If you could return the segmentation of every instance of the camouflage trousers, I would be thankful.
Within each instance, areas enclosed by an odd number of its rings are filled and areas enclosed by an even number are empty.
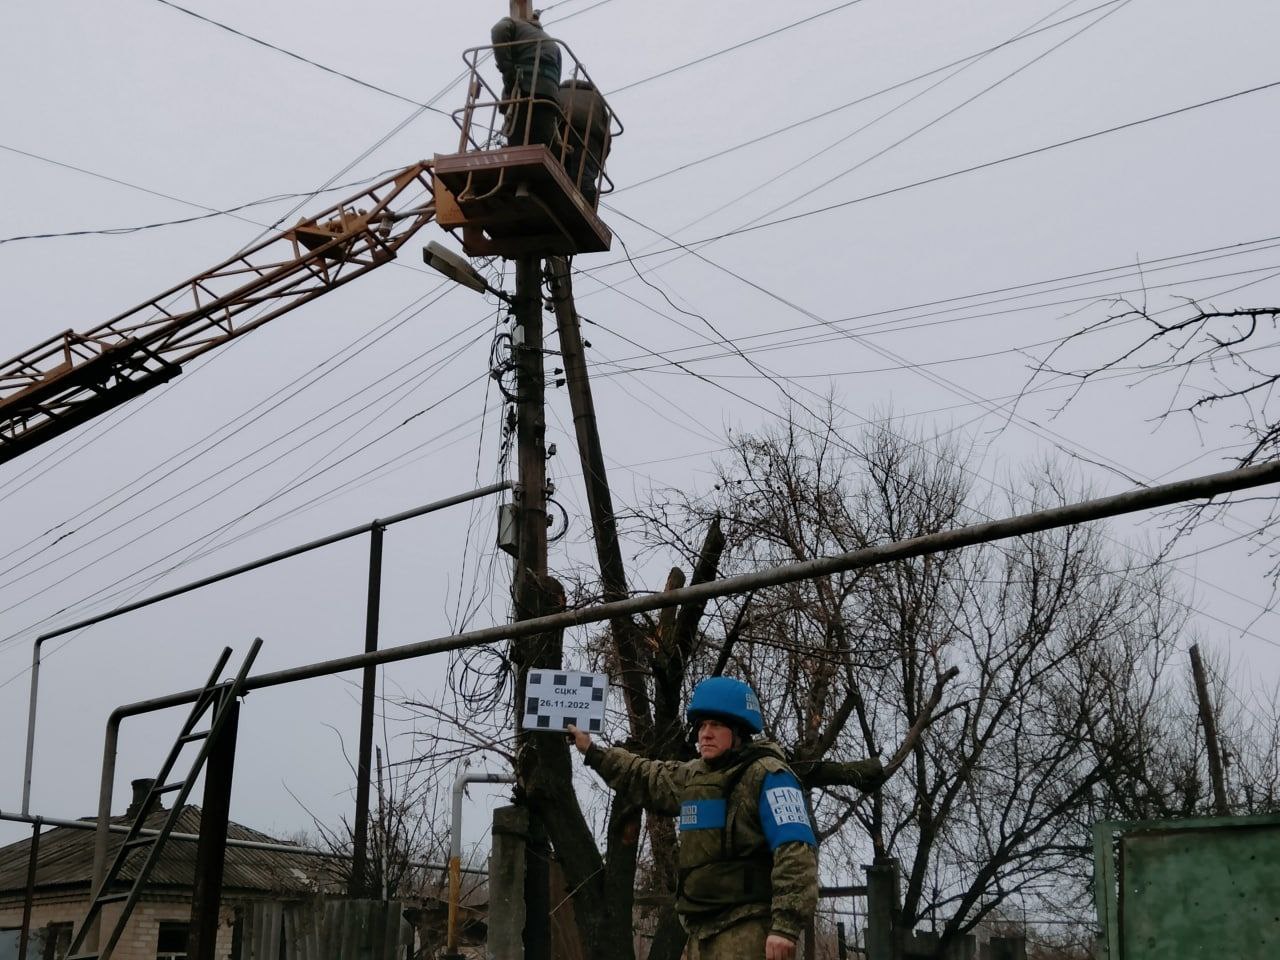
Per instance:
[[[686,960],[764,960],[766,942],[769,930],[769,919],[762,917],[745,919],[717,933],[701,938],[693,934],[689,938],[685,956]]]

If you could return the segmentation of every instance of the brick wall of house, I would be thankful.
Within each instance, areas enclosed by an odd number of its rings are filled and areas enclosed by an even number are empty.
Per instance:
[[[149,897],[136,906],[122,937],[113,955],[116,960],[155,960],[161,921],[174,921],[185,923],[190,919],[190,899]],[[84,915],[87,905],[85,899],[42,897],[33,906],[32,929],[36,930],[52,923],[67,922],[78,923]],[[217,945],[218,960],[230,960],[233,930],[233,910],[229,907],[223,907]],[[22,915],[22,904],[7,901],[0,904],[0,928],[20,927]],[[111,929],[119,914],[119,905],[108,905],[103,912],[103,930]]]

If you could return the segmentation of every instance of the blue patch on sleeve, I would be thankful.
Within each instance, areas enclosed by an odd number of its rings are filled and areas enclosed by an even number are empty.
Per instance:
[[[765,836],[771,851],[788,842],[801,842],[817,847],[816,839],[809,817],[804,794],[797,779],[789,772],[769,773],[763,781],[759,803],[760,818]]]
[[[681,831],[724,828],[726,820],[726,801],[722,799],[706,799],[684,802],[681,807],[680,826]]]

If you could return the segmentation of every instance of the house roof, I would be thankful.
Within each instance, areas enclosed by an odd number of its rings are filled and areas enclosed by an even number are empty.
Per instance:
[[[223,882],[223,889],[303,894],[332,888],[337,876],[335,862],[323,857],[227,846]],[[41,834],[35,889],[88,887],[92,873],[95,831],[60,826]],[[194,881],[197,844],[193,841],[168,839],[147,883],[147,889],[167,888],[190,889]],[[0,849],[0,894],[26,891],[30,838]],[[186,805],[180,812],[174,832],[199,834],[200,808]],[[277,843],[275,838],[233,822],[228,827],[228,838]],[[132,882],[148,851],[145,847],[131,853],[120,878]],[[108,850],[109,863],[124,841],[124,833],[111,833]],[[169,811],[154,811],[147,819],[147,828],[160,828]],[[131,819],[124,815],[113,818],[111,823],[127,825]]]

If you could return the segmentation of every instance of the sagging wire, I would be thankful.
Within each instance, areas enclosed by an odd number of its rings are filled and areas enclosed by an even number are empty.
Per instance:
[[[514,342],[510,332],[499,327],[495,332],[490,353],[490,376],[496,384],[505,402],[501,423],[501,433],[498,456],[498,471],[500,476],[505,476],[509,470],[516,434],[517,420],[516,405],[518,401],[516,386],[510,379],[515,373]],[[508,307],[506,323],[510,324],[513,319],[513,312]]]
[[[561,518],[560,528],[557,533],[548,532],[547,540],[548,544],[556,543],[566,535],[569,529],[570,523],[566,508],[558,501],[548,495],[547,500],[548,506],[553,506],[559,511]],[[549,515],[548,520],[550,525],[551,519]]]
[[[209,212],[188,217],[131,226],[76,230],[13,236],[0,239],[0,245],[29,240],[92,236],[119,236],[172,226],[183,225],[223,216],[229,216],[244,210],[289,200],[314,197],[320,194],[355,188],[385,177],[396,170],[389,169],[360,179],[321,188],[313,191],[285,193],[258,199],[221,209],[209,209]],[[12,150],[18,153],[62,166],[70,166],[22,151]],[[1,149],[13,149],[0,145]]]

